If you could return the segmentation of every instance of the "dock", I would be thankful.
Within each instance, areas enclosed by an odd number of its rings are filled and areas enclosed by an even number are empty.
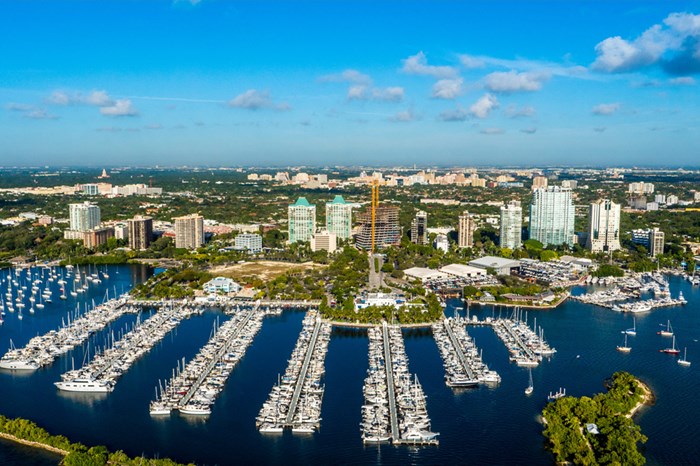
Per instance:
[[[325,371],[324,364],[332,326],[321,319],[317,310],[309,310],[304,319],[300,335],[284,375],[273,388],[268,398],[261,409],[256,421],[259,431],[263,433],[278,433],[289,427],[293,433],[310,434],[319,429],[322,400],[325,388],[321,384],[321,379]]]
[[[466,319],[459,317],[447,318],[433,325],[433,335],[440,352],[446,372],[445,381],[447,385],[453,388],[461,388],[474,387],[480,384],[499,384],[501,379],[497,372],[489,370],[488,366],[484,364],[481,355],[474,342],[469,336],[465,329]]]
[[[179,363],[177,371],[173,371],[173,377],[156,388],[156,399],[150,403],[150,415],[168,415],[175,409],[184,414],[209,415],[216,398],[224,387],[226,380],[243,356],[261,327],[263,318],[268,313],[258,305],[252,308],[241,309],[222,325],[214,328],[213,335],[207,343],[187,366],[183,362],[181,371]]]
[[[193,308],[184,306],[163,309],[153,315],[141,324],[140,323],[118,340],[112,341],[112,345],[94,357],[90,363],[80,369],[68,371],[61,376],[62,381],[54,383],[59,390],[83,392],[111,392],[114,388],[118,379],[129,369],[134,362],[148,352],[183,320],[198,311]]]

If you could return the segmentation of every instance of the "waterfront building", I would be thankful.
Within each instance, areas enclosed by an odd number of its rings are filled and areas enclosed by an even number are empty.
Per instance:
[[[337,248],[337,236],[333,233],[326,231],[322,231],[316,233],[311,240],[311,248],[314,252],[322,250],[328,251],[330,253],[334,252]]]
[[[413,220],[411,226],[410,234],[411,240],[414,244],[424,245],[428,243],[427,224],[427,213],[424,211],[418,211]]]
[[[347,203],[341,195],[336,195],[333,201],[326,203],[326,229],[331,233],[335,234],[337,238],[346,240],[351,237],[352,223],[352,204]]]
[[[381,205],[377,207],[375,222],[375,248],[380,249],[386,247],[400,244],[402,231],[399,222],[399,206],[394,206]],[[359,230],[355,238],[356,244],[359,248],[367,250],[371,249],[372,219],[371,208],[367,207],[366,209],[358,214]]]
[[[89,202],[69,204],[69,212],[70,230],[82,232],[94,229],[100,225],[101,219],[100,208],[96,205]]]
[[[310,204],[305,197],[300,197],[296,202],[288,207],[288,213],[289,243],[302,242],[310,242],[316,229],[316,206]]]
[[[241,285],[240,285],[231,279],[226,277],[216,277],[211,280],[207,282],[202,286],[204,291],[210,294],[225,293],[238,293],[242,289]]]
[[[650,229],[640,229],[632,230],[632,239],[633,243],[641,245],[647,248],[649,254],[652,258],[657,256],[658,254],[662,254],[664,250],[665,238],[665,233],[657,228]]]
[[[184,216],[174,218],[175,240],[175,244],[176,248],[182,248],[191,250],[199,247],[203,245],[205,241],[204,234],[204,217],[198,214],[191,214]]]
[[[128,229],[128,233],[129,247],[134,250],[143,250],[148,248],[151,243],[153,235],[153,218],[146,216],[136,215],[134,218],[127,221]]]
[[[115,232],[113,228],[109,227],[103,227],[101,228],[97,228],[87,231],[82,232],[82,238],[84,247],[88,249],[94,249],[103,244],[107,243],[108,239],[114,237]]]
[[[500,207],[500,248],[509,248],[514,250],[520,248],[522,243],[521,237],[522,227],[522,211],[521,202],[517,200],[512,200]]]
[[[620,227],[620,205],[615,203],[609,199],[603,199],[590,204],[589,213],[589,221],[586,247],[593,252],[608,252],[620,249],[619,231]]]
[[[473,247],[473,235],[475,228],[475,223],[473,218],[468,211],[464,211],[462,215],[459,216],[458,229],[458,248],[469,248]]]
[[[243,233],[236,236],[235,241],[235,249],[247,251],[254,254],[262,251],[262,236],[258,234],[252,233]]]
[[[537,189],[533,193],[532,202],[530,206],[529,238],[537,240],[545,246],[549,245],[574,244],[574,218],[575,212],[571,190],[555,186]]]

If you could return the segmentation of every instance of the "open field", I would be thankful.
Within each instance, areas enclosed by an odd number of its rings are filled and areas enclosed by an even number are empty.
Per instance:
[[[254,262],[247,262],[230,266],[220,266],[212,267],[209,271],[212,275],[229,277],[237,281],[247,277],[256,277],[262,280],[269,280],[290,271],[297,272],[303,272],[310,269],[327,267],[324,265],[311,262],[301,263],[294,263],[271,261],[256,261]]]

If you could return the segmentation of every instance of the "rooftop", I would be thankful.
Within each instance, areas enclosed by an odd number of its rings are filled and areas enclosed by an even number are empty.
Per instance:
[[[305,197],[299,197],[295,203],[291,206],[298,206],[311,207],[311,205]]]
[[[493,256],[484,256],[484,257],[470,261],[469,264],[476,267],[483,268],[493,268],[497,269],[509,267],[520,267],[520,262],[516,260]]]
[[[329,203],[334,204],[347,204],[342,195],[336,195],[334,199]]]

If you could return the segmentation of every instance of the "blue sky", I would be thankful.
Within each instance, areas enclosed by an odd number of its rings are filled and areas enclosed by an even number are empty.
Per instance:
[[[669,1],[414,2],[336,1],[301,2],[225,1],[5,1],[0,6],[0,165],[266,165],[334,164],[546,165],[655,165],[700,166],[700,7],[697,2]]]

